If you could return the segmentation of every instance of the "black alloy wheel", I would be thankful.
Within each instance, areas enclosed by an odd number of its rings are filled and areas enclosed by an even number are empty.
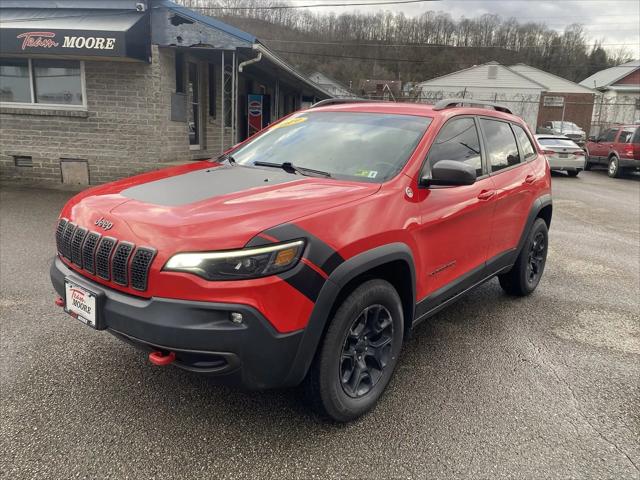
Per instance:
[[[393,324],[391,313],[384,306],[377,304],[365,308],[357,317],[348,331],[343,344],[339,372],[342,387],[345,393],[353,398],[358,398],[368,394],[381,378],[384,370],[388,364],[393,342]]]
[[[404,336],[404,316],[401,298],[394,286],[384,279],[372,278],[357,286],[341,303],[333,315],[305,380],[306,398],[318,413],[335,421],[344,422],[354,420],[373,408],[384,392],[392,377],[402,348]]]
[[[546,237],[543,232],[539,231],[536,234],[530,247],[527,266],[527,276],[526,274],[527,282],[531,285],[537,285],[543,272],[546,258]]]
[[[545,267],[548,249],[548,228],[546,222],[541,218],[537,218],[534,222],[523,246],[512,268],[508,271],[502,274],[498,275],[499,281],[501,286],[506,293],[517,296],[525,296],[531,294],[537,287],[542,277]]]

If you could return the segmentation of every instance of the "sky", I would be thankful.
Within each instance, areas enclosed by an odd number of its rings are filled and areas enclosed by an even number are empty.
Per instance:
[[[345,7],[322,7],[310,9],[311,11],[324,12],[333,11],[337,13],[350,12],[355,10],[374,13],[381,10],[400,11],[411,17],[419,15],[430,10],[448,12],[455,20],[462,17],[473,18],[487,13],[497,14],[505,18],[514,17],[523,23],[527,21],[544,22],[551,28],[561,31],[568,25],[578,22],[584,26],[590,42],[601,41],[607,49],[626,48],[636,59],[640,58],[640,0],[564,0],[550,1],[528,0],[440,0],[414,4],[400,5]],[[319,3],[350,3],[366,1],[383,1],[381,0],[292,0],[293,4],[304,5]]]

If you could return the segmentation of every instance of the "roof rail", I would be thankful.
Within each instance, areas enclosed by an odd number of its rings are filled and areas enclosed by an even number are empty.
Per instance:
[[[330,99],[325,99],[317,102],[313,104],[310,108],[322,107],[323,106],[343,104],[354,103],[365,103],[376,102],[376,100],[370,100],[359,98],[328,98]]]
[[[485,107],[492,107],[495,111],[499,111],[505,113],[512,114],[512,111],[506,106],[491,102],[481,101],[470,99],[452,98],[444,99],[439,101],[433,106],[433,110],[443,110],[449,108],[453,108],[459,106],[468,105],[468,106],[484,108]]]

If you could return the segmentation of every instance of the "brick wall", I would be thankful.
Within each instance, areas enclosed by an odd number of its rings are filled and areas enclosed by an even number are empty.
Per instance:
[[[189,151],[187,122],[174,122],[170,120],[171,93],[175,91],[174,51],[153,46],[151,64],[121,62],[85,61],[87,111],[42,110],[8,107],[0,107],[0,177],[53,182],[61,182],[60,158],[87,159],[91,184],[98,184],[163,166],[167,162],[186,161],[220,153],[220,124],[203,114],[206,124],[202,151]],[[206,61],[201,61],[202,101],[203,110],[208,104],[206,82]],[[15,167],[13,155],[32,156],[33,167]],[[220,92],[219,79],[216,79],[216,92]],[[225,144],[230,142],[229,132]]]
[[[557,97],[564,97],[565,104],[564,119],[566,121],[573,122],[581,128],[588,134],[590,130],[594,104],[594,94],[546,93],[541,95],[537,123],[536,127],[539,127],[548,121],[562,121],[563,107],[544,107],[544,96]]]

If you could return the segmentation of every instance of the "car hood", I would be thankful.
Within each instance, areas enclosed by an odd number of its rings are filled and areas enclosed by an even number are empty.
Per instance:
[[[255,168],[209,163],[195,167],[166,170],[103,186],[79,196],[71,202],[62,213],[73,222],[104,234],[141,245],[148,245],[163,251],[226,249],[242,247],[257,234],[271,227],[357,200],[373,194],[379,190],[379,184],[300,176],[290,174],[275,168]],[[102,218],[113,225],[108,231],[104,231],[95,223]]]

